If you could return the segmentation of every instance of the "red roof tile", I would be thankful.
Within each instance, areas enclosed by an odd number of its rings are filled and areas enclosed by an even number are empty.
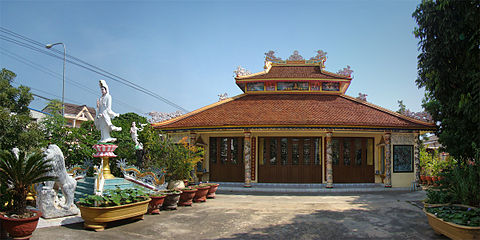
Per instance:
[[[218,128],[234,127],[238,126],[261,127],[265,126],[298,127],[302,126],[321,127],[346,126],[351,127],[409,129],[434,129],[434,124],[412,119],[368,103],[363,102],[351,97],[344,95],[300,94],[259,94],[253,95],[245,94],[203,108],[182,116],[163,122],[154,124],[155,128],[162,129]]]
[[[280,66],[276,65],[277,66],[272,66],[270,70],[266,73],[255,74],[251,76],[239,77],[235,78],[238,80],[268,79],[273,79],[277,78],[281,79],[286,78],[301,78],[324,79],[338,79],[351,80],[351,78],[346,76],[342,76],[322,70],[319,65],[296,66],[288,65],[284,66]]]

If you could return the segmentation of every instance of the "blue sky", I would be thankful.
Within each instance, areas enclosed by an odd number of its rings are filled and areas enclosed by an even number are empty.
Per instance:
[[[264,52],[275,50],[278,57],[287,58],[297,49],[304,58],[310,58],[320,49],[327,52],[326,71],[335,72],[349,64],[354,71],[354,78],[347,92],[351,96],[358,96],[359,92],[366,93],[368,101],[392,110],[398,110],[397,100],[403,99],[409,109],[420,112],[424,90],[416,87],[418,42],[412,33],[416,24],[411,15],[419,1],[221,1],[1,1],[0,2],[0,23],[2,27],[42,43],[64,42],[67,47],[67,53],[146,88],[190,111],[218,101],[218,94],[226,92],[231,97],[242,93],[233,80],[233,71],[239,65],[253,72],[263,71]],[[16,83],[32,87],[34,93],[51,98],[60,98],[62,85],[62,60],[17,45],[0,38],[0,67],[14,71],[17,75]],[[169,112],[178,110],[161,101],[106,78],[113,98],[113,110],[120,113],[130,112],[143,113],[152,111]],[[67,80],[65,90],[66,102],[82,103],[93,107],[100,94],[97,81],[104,77],[68,63],[66,69]],[[30,106],[42,109],[47,102],[37,98]],[[27,59],[35,64],[27,64],[16,59]],[[71,84],[72,79],[82,86]],[[10,36],[1,31],[0,36]],[[61,45],[54,48],[62,51]]]

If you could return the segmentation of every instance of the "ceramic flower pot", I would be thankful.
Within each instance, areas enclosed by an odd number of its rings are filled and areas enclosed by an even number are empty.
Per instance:
[[[150,196],[151,200],[149,204],[147,213],[150,214],[159,214],[160,212],[160,208],[161,208],[166,197],[166,195],[162,195],[164,196]]]
[[[180,206],[191,206],[193,202],[193,198],[194,198],[197,191],[197,189],[181,189],[182,193],[181,192],[180,198],[178,204]]]
[[[133,203],[124,205],[107,207],[88,207],[80,205],[78,206],[81,212],[81,216],[84,220],[84,227],[98,231],[102,231],[106,226],[108,222],[130,218],[143,219],[143,215],[147,212],[148,206],[151,200],[149,197],[147,200],[140,202]]]
[[[432,177],[431,176],[427,176],[426,175],[427,185],[432,185]]]
[[[426,181],[426,176],[425,175],[421,175],[420,178],[422,186],[423,185],[425,185]]]
[[[2,222],[2,228],[14,239],[30,239],[37,226],[39,218],[43,214],[39,211],[30,210],[37,214],[33,217],[22,219],[8,218],[0,214],[1,224]]]
[[[433,214],[426,211],[426,208],[422,209],[426,215],[428,219],[429,224],[436,233],[444,235],[450,238],[455,240],[466,239],[480,239],[480,227],[473,227],[460,225],[442,220]]]
[[[176,210],[179,201],[180,195],[181,194],[180,191],[179,192],[171,193],[166,193],[167,196],[166,196],[162,205],[162,210]]]
[[[206,197],[209,191],[210,187],[211,186],[198,186],[197,188],[196,186],[197,192],[195,194],[194,198],[194,202],[205,202],[207,197]]]
[[[219,184],[214,184],[216,185],[211,185],[207,195],[207,199],[208,198],[214,199],[216,197],[215,193],[217,190],[219,186]]]
[[[185,184],[183,180],[173,180],[168,182],[167,189],[180,189],[185,187]]]

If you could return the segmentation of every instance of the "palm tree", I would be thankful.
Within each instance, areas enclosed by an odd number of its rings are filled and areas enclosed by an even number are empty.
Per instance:
[[[36,152],[28,154],[21,152],[18,155],[18,159],[11,151],[0,151],[0,183],[8,185],[8,190],[11,194],[14,201],[11,212],[20,215],[26,213],[26,197],[30,186],[36,183],[55,180],[55,177],[51,176],[47,176],[47,174],[52,168],[48,160],[44,158],[43,154]]]

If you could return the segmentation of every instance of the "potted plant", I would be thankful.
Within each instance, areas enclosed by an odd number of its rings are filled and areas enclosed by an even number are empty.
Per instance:
[[[174,190],[167,190],[159,191],[162,193],[166,195],[165,199],[162,205],[162,210],[176,210],[179,200],[181,192],[181,191],[173,189]]]
[[[167,187],[168,189],[183,188],[185,179],[189,179],[191,172],[195,169],[196,163],[203,158],[203,148],[201,147],[188,144],[187,137],[184,138],[177,143],[175,143],[167,137],[160,139],[159,145],[161,145],[161,151],[159,150],[156,155],[151,157],[153,161],[151,162],[158,168],[165,167],[167,171],[166,179],[169,183]]]
[[[216,196],[215,194],[219,186],[219,184],[217,183],[206,183],[206,185],[210,186],[210,188],[207,195],[207,198],[215,198]]]
[[[194,202],[205,202],[207,197],[207,195],[211,187],[210,185],[204,184],[198,184],[200,185],[196,185],[192,187],[197,189],[197,191],[194,197]]]
[[[178,204],[180,206],[191,206],[196,193],[198,191],[196,188],[190,187],[187,187],[180,189],[182,193],[181,192],[180,198]]]
[[[147,211],[148,206],[151,199],[143,192],[137,189],[117,189],[115,190],[106,190],[103,196],[97,195],[89,195],[79,200],[77,204],[81,212],[81,215],[84,220],[84,227],[98,231],[103,231],[108,222],[130,218],[139,219],[143,219],[143,216]]]
[[[2,196],[11,196],[11,199],[6,201],[10,204],[5,211],[0,213],[0,217],[2,224],[2,228],[6,230],[11,238],[16,238],[27,239],[31,237],[32,233],[36,229],[41,212],[32,210],[27,210],[27,204],[26,199],[28,192],[28,188],[33,184],[42,182],[55,180],[55,177],[50,176],[46,176],[51,169],[48,159],[44,159],[43,154],[36,152],[29,154],[20,151],[17,156],[13,153],[9,151],[2,151],[0,154],[0,184],[8,184],[6,191],[9,195]]]
[[[148,196],[152,199],[151,200],[149,204],[147,213],[150,214],[157,214],[161,213],[159,211],[162,206],[165,199],[167,195],[163,193],[159,192],[156,192],[151,194]]]
[[[447,205],[445,206],[427,207],[423,210],[427,216],[430,225],[436,233],[441,234],[453,239],[480,239],[480,209],[461,205]]]
[[[453,239],[476,239],[480,238],[480,211],[478,208],[480,205],[480,163],[464,164],[458,163],[455,165],[451,165],[443,169],[441,173],[442,178],[440,181],[440,186],[427,192],[427,197],[424,211],[432,228],[438,233],[445,235]]]

